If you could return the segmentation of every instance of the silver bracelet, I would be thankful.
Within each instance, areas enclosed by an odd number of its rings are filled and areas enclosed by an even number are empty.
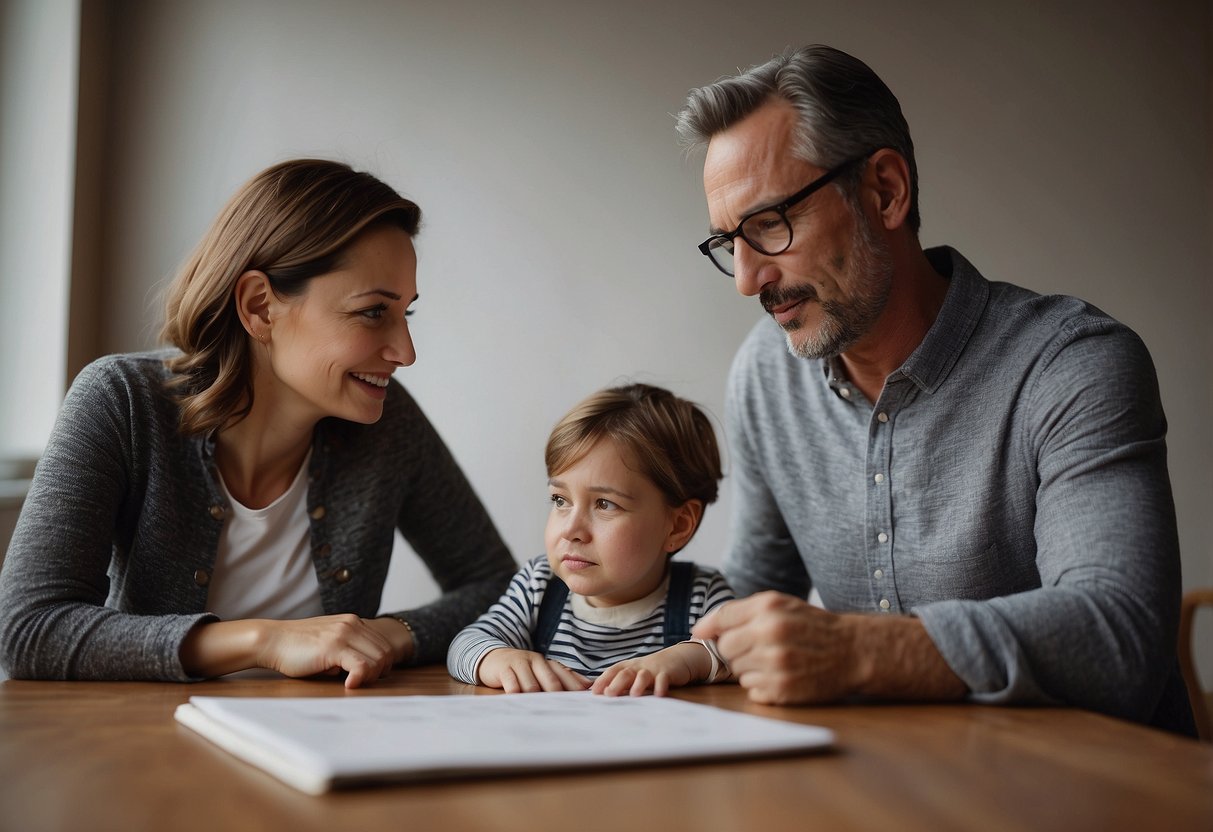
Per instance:
[[[710,684],[721,678],[720,672],[723,667],[726,675],[730,672],[727,666],[717,652],[714,642],[700,639],[690,639],[689,641],[703,646],[709,654],[711,661],[711,668],[708,676],[703,683]]]

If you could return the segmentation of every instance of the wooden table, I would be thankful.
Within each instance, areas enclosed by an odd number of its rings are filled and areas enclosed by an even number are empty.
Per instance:
[[[839,746],[831,753],[787,758],[479,779],[369,788],[309,797],[230,756],[172,720],[175,707],[192,695],[303,696],[365,696],[427,694],[495,694],[452,681],[440,667],[401,672],[367,690],[345,693],[338,682],[273,679],[229,679],[197,684],[0,682],[0,830],[205,830],[410,830],[620,830],[983,830],[1213,830],[1213,747],[1082,711],[964,705],[852,705],[817,708],[780,708],[751,705],[733,684],[677,691],[680,698],[835,730]]]

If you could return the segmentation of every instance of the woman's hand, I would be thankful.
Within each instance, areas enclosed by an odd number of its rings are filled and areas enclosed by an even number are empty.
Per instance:
[[[345,686],[352,689],[370,683],[387,674],[394,663],[394,651],[388,638],[361,618],[350,613],[291,621],[266,621],[257,666],[273,669],[287,676],[296,677],[347,672]]]
[[[491,651],[481,660],[477,674],[481,684],[510,693],[548,691],[579,691],[591,686],[589,680],[556,661],[547,659],[539,653],[510,648],[498,648]]]
[[[354,688],[373,682],[389,671],[400,651],[380,629],[391,624],[373,624],[350,613],[296,620],[277,620],[255,619],[206,623],[195,628],[187,637],[180,652],[183,668],[193,676],[212,677],[256,667],[272,669],[290,677],[300,677],[347,672],[345,687]],[[396,621],[399,630],[406,629]]]
[[[708,679],[712,666],[711,656],[705,646],[696,643],[684,642],[645,656],[620,662],[612,666],[596,679],[592,687],[593,693],[611,696],[627,695],[640,696],[651,691],[657,696],[664,696],[671,687],[677,687]]]

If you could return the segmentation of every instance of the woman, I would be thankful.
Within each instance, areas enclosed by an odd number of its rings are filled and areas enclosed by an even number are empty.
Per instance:
[[[345,673],[348,688],[370,683],[396,664],[441,661],[452,637],[499,596],[516,567],[490,519],[432,426],[392,374],[416,359],[407,320],[417,296],[413,242],[421,210],[370,175],[328,161],[300,160],[278,164],[255,177],[232,198],[169,290],[164,337],[175,349],[102,358],[83,370],[68,393],[16,527],[0,579],[0,661],[15,678],[194,680],[261,666],[292,676]],[[397,527],[444,590],[441,599],[419,609],[376,617]]]

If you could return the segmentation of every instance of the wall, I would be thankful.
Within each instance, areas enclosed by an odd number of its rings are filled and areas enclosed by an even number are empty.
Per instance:
[[[64,390],[67,311],[77,77],[78,4],[73,0],[0,0],[0,184],[0,346],[0,391],[20,391],[20,395],[0,394],[0,461],[36,457],[47,439]]]
[[[158,323],[156,293],[238,183],[273,161],[304,154],[338,157],[377,173],[423,205],[415,366],[400,373],[451,444],[519,560],[540,552],[545,496],[541,449],[550,425],[582,394],[627,377],[668,385],[721,414],[723,377],[736,344],[761,313],[754,301],[740,298],[694,249],[707,227],[698,158],[686,159],[675,143],[671,119],[688,89],[803,42],[829,42],[866,59],[899,95],[919,148],[925,244],[955,243],[989,278],[1083,296],[1136,328],[1154,353],[1171,427],[1172,472],[1180,521],[1186,585],[1212,584],[1213,438],[1202,423],[1211,406],[1213,282],[1210,278],[1210,5],[1202,0],[988,4],[956,0],[827,2],[778,0],[750,10],[731,2],[573,4],[553,1],[444,3],[197,0],[187,4],[113,0],[103,5],[112,40],[104,181],[105,245],[97,264],[104,351],[151,346]],[[727,496],[711,510],[687,556],[717,563],[727,535]],[[387,603],[408,603],[434,591],[426,576],[412,565],[392,574]]]

